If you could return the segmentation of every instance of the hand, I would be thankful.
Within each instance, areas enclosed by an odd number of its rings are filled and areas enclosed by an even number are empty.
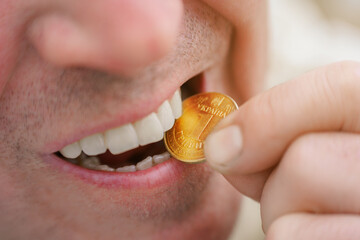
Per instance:
[[[224,175],[229,182],[242,193],[261,202],[263,227],[268,239],[304,239],[324,239],[329,240],[360,239],[360,134],[360,64],[353,62],[341,62],[318,69],[299,78],[276,87],[248,101],[235,112],[221,122],[207,139],[205,145],[205,154],[209,164]]]

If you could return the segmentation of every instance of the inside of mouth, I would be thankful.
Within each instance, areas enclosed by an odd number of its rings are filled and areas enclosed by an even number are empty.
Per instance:
[[[95,156],[100,161],[100,165],[106,165],[111,168],[116,169],[128,166],[137,165],[141,161],[150,156],[158,155],[166,152],[166,148],[162,139],[161,141],[153,143],[133,149],[121,154],[114,155],[107,150],[105,153]],[[182,99],[185,99],[189,97],[202,91],[203,78],[203,74],[198,74],[184,83],[181,87],[181,91]],[[69,159],[62,156],[60,152],[57,152],[56,155],[62,159],[68,162],[78,165],[85,159],[91,157],[83,153],[76,159]]]
[[[135,165],[142,160],[149,156],[153,156],[159,154],[160,154],[166,151],[163,141],[158,142],[139,147],[118,155],[114,155],[107,151],[103,154],[97,156],[99,159],[101,164],[105,164],[112,168],[117,169],[117,168],[126,166]]]

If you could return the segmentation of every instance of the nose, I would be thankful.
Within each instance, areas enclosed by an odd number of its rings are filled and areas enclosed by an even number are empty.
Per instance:
[[[44,59],[58,65],[66,67],[73,66],[79,66],[117,73],[127,74],[160,58],[170,51],[174,44],[181,25],[183,10],[183,5],[181,0],[79,0],[75,1],[65,0],[56,2],[51,10],[41,12],[29,25],[27,33],[30,41]]]

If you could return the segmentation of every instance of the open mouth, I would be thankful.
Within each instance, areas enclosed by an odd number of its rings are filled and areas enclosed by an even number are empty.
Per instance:
[[[164,133],[168,130],[172,128],[175,120],[181,116],[182,112],[182,100],[190,96],[201,92],[203,88],[203,74],[201,73],[186,81],[174,94],[171,99],[166,100],[159,106],[157,110],[142,118],[132,123],[130,123],[99,133],[94,134],[66,146],[54,154],[65,161],[80,167],[96,171],[108,172],[127,173],[142,171],[148,169],[165,162],[171,158],[164,145],[163,140]]]

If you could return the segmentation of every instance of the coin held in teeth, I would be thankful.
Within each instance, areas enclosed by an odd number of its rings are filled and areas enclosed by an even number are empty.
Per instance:
[[[165,133],[164,140],[165,145],[170,154],[175,158],[181,161],[189,163],[197,163],[205,160],[203,149],[204,142],[209,133],[213,130],[217,123],[238,108],[236,102],[228,96],[220,93],[212,92],[207,93],[201,93],[190,97],[183,101],[183,113],[181,117],[175,121],[175,123],[171,129]]]

